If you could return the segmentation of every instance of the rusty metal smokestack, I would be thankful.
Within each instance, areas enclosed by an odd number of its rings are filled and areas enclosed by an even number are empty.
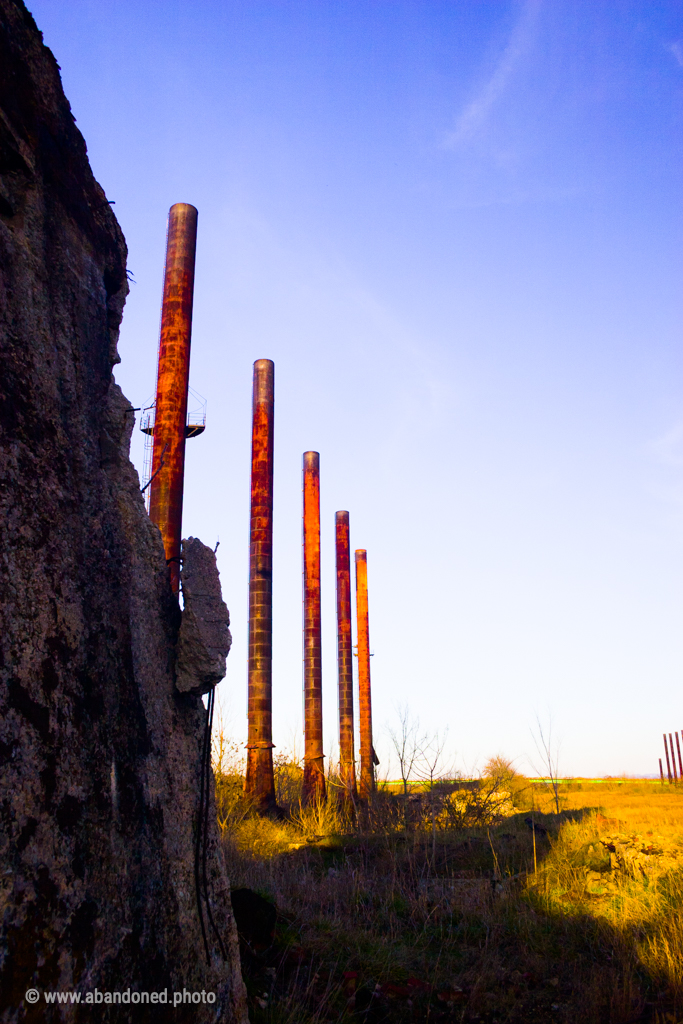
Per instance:
[[[169,214],[158,367],[149,516],[161,531],[174,594],[179,594],[179,580],[186,428],[197,223],[197,209],[189,204],[179,203],[171,207]]]
[[[320,514],[319,453],[308,451],[303,455],[303,606],[304,660],[304,773],[302,799],[306,802],[325,796],[322,723],[321,605],[320,600]]]
[[[272,606],[273,459],[274,443],[274,363],[266,358],[254,362],[253,380],[250,539],[248,685],[248,735],[245,792],[259,810],[265,811],[276,806],[272,758]]]
[[[667,741],[666,733],[663,734],[666,759],[668,780],[669,784],[673,783],[672,782],[672,777],[668,746]]]
[[[336,511],[335,516],[337,596],[338,695],[339,723],[340,774],[347,801],[357,798],[355,771],[353,697],[353,658],[351,628],[351,589],[350,568],[349,511]]]
[[[363,799],[368,800],[374,792],[374,765],[375,759],[372,736],[371,690],[370,670],[369,628],[367,577],[367,554],[364,549],[355,550],[356,586],[357,641],[358,667],[359,707],[360,764],[359,796]]]

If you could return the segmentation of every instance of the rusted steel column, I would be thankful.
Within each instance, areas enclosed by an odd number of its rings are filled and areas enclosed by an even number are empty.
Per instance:
[[[320,598],[320,513],[319,454],[315,452],[305,452],[303,458],[303,604],[304,676],[304,772],[302,798],[305,803],[325,796],[325,784],[323,750],[322,719],[321,607]]]
[[[663,734],[667,767],[668,781],[671,785],[672,781],[672,777],[667,740],[666,733]]]
[[[353,658],[351,628],[351,599],[349,517],[348,511],[336,511],[335,516],[337,596],[338,695],[340,767],[341,778],[347,800],[354,800],[357,796],[355,773],[353,698]]]
[[[355,550],[357,637],[359,703],[360,770],[359,791],[361,799],[369,799],[374,791],[374,755],[372,735],[371,691],[370,670],[369,625],[367,579],[367,554],[364,549]]]
[[[669,737],[669,744],[671,752],[671,758],[673,771],[674,781],[676,784],[678,781],[678,775],[676,763],[676,757],[673,742],[672,735],[670,732]]]
[[[679,741],[679,735],[677,731],[674,735],[675,735],[678,759],[679,773],[679,777],[683,782],[683,762],[681,756],[681,749]]]
[[[266,358],[254,362],[253,380],[250,539],[248,683],[248,733],[245,793],[260,811],[272,810],[276,805],[273,773],[272,744],[272,566],[273,496],[274,408],[274,363]]]
[[[179,592],[179,579],[187,407],[197,224],[198,211],[189,204],[179,203],[172,206],[169,213],[161,323],[150,495],[150,519],[160,528],[174,593]]]

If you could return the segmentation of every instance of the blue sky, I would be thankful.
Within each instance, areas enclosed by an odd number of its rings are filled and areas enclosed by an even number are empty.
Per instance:
[[[341,0],[147,2],[123,0],[40,0],[28,4],[56,57],[94,169],[123,225],[135,280],[124,314],[116,379],[136,407],[154,391],[167,210],[177,200],[198,206],[199,226],[191,385],[209,400],[207,433],[188,444],[184,531],[215,545],[235,638],[220,699],[235,737],[245,734],[251,364],[272,357],[276,366],[274,741],[281,749],[301,730],[301,453],[314,448],[321,454],[326,749],[336,733],[333,516],[336,509],[350,510],[352,546],[368,549],[375,733],[383,768],[389,756],[385,730],[397,704],[409,703],[429,732],[448,727],[450,756],[462,771],[501,751],[527,770],[534,717],[552,715],[565,774],[656,772],[662,731],[683,728],[683,407],[681,349],[683,3],[529,0],[519,3]],[[141,469],[143,436],[136,432],[131,456]]]

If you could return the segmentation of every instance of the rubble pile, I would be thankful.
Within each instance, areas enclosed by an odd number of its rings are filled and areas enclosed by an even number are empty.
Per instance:
[[[651,834],[642,835],[637,833],[625,834],[621,832],[603,836],[600,841],[605,851],[609,853],[611,873],[636,879],[655,877],[683,865],[683,846],[680,839],[673,839]]]
[[[605,835],[587,850],[588,855],[609,856],[609,870],[599,871],[586,868],[586,891],[591,895],[601,895],[617,891],[617,882],[628,880],[651,881],[683,866],[683,837],[665,837],[651,833],[644,834],[636,833],[615,832]]]

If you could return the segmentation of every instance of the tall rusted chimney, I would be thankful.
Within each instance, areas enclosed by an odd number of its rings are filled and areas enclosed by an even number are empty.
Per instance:
[[[315,452],[305,452],[303,458],[303,599],[304,669],[304,772],[302,798],[305,803],[325,796],[322,724],[321,608],[320,597],[320,517],[319,454]]]
[[[338,693],[340,772],[346,799],[352,801],[357,797],[355,773],[353,699],[353,657],[351,631],[351,591],[350,568],[349,511],[336,511],[335,516],[337,596]]]
[[[248,733],[245,793],[259,810],[266,811],[275,807],[272,749],[272,572],[274,409],[274,363],[266,358],[254,362],[253,380],[252,461],[251,480],[248,673]]]
[[[158,367],[149,516],[161,531],[174,594],[178,594],[180,561],[186,428],[197,223],[197,209],[189,204],[179,203],[171,207],[169,214]]]
[[[369,625],[367,579],[367,554],[364,549],[355,550],[356,586],[357,641],[358,667],[359,707],[360,764],[359,796],[366,801],[374,793],[374,765],[375,759],[372,736],[371,689],[370,670]]]
[[[673,781],[672,778],[671,767],[670,763],[668,746],[666,733],[663,734],[664,741],[665,753],[666,758],[668,781],[670,785]],[[673,750],[672,755],[673,757]]]

